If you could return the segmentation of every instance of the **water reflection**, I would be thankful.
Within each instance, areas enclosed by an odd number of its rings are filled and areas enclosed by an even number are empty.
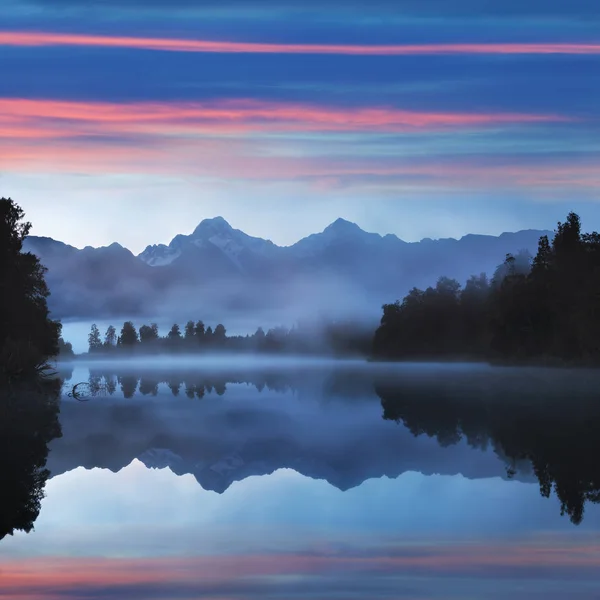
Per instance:
[[[76,363],[69,387],[85,381],[86,403],[63,394],[60,414],[63,436],[50,442],[46,496],[32,536],[18,533],[0,543],[0,596],[14,598],[205,598],[231,600],[303,597],[308,600],[347,600],[351,598],[443,598],[588,599],[600,586],[598,541],[600,510],[595,503],[598,409],[598,375],[585,371],[520,370],[460,365],[357,365],[245,367],[241,365],[117,365]],[[543,493],[555,490],[566,514],[579,523],[586,504],[586,517],[578,528],[559,516],[559,506],[539,495],[540,480]],[[27,417],[29,433],[42,431],[44,404]],[[23,457],[36,444],[22,444]],[[2,492],[15,484],[2,480]]]
[[[51,469],[57,475],[81,466],[88,468],[100,467],[118,471],[138,459],[151,469],[168,467],[177,474],[192,474],[204,489],[224,493],[233,483],[251,476],[270,474],[279,469],[289,468],[314,479],[324,479],[341,490],[348,490],[372,478],[386,476],[394,478],[405,472],[460,474],[474,478],[506,476],[503,465],[495,456],[472,452],[464,443],[447,450],[441,449],[434,440],[416,439],[407,431],[402,435],[381,418],[381,406],[375,391],[371,368],[349,364],[333,368],[299,367],[195,369],[185,367],[165,369],[116,365],[92,366],[87,383],[90,394],[84,403],[68,398],[62,403],[61,418],[65,435],[52,446]],[[519,477],[526,481],[528,476],[524,470]],[[128,389],[119,389],[126,381]]]
[[[542,495],[548,498],[554,490],[560,501],[561,509],[576,525],[582,521],[586,502],[600,502],[600,468],[595,460],[600,448],[600,398],[598,373],[588,370],[570,371],[457,366],[386,368],[246,368],[227,365],[219,369],[140,367],[136,373],[131,366],[107,364],[89,369],[88,390],[99,402],[83,411],[66,405],[64,421],[78,443],[76,451],[68,441],[57,445],[53,468],[59,473],[79,465],[107,467],[118,471],[137,457],[150,467],[169,467],[176,473],[192,473],[204,488],[223,493],[232,483],[253,475],[264,475],[281,468],[292,468],[310,477],[323,478],[344,491],[372,477],[395,476],[410,470],[482,477],[498,476],[539,482]],[[230,398],[229,389],[239,397],[240,385],[245,390],[240,403],[198,405],[197,409],[140,404],[142,398],[159,398],[169,394],[180,399]],[[138,399],[134,404],[111,403],[100,409],[102,400],[119,394],[125,399]],[[402,423],[407,430],[402,436],[381,421],[381,406],[384,420]],[[288,397],[275,405],[261,397],[265,390]],[[423,443],[429,437],[439,445]]]
[[[45,486],[50,473],[45,467],[48,454],[48,445],[52,440],[61,436],[61,429],[58,418],[61,382],[57,379],[44,379],[0,388],[0,539],[13,534],[15,530],[31,531],[40,511]]]
[[[105,395],[112,396],[119,391],[124,398],[133,398],[136,394],[157,396],[160,384],[166,385],[174,396],[179,396],[181,392],[190,399],[196,398],[201,399],[207,394],[222,396],[226,393],[227,384],[239,384],[243,383],[253,386],[259,393],[265,389],[281,393],[311,389],[324,386],[329,392],[356,395],[361,392],[371,391],[372,386],[369,377],[344,369],[323,370],[309,367],[287,369],[279,367],[265,368],[221,368],[214,370],[191,368],[139,367],[136,373],[130,366],[111,363],[106,363],[99,367],[90,366],[88,382],[79,382],[76,395],[81,399]]]
[[[440,380],[432,378],[406,377],[401,380],[381,382],[377,385],[377,393],[381,399],[385,418],[402,424],[416,436],[425,435],[435,438],[442,447],[449,447],[464,439],[469,446],[484,450],[491,446],[496,454],[504,458],[509,476],[514,477],[525,464],[530,465],[539,482],[541,495],[548,498],[554,490],[560,502],[561,515],[567,514],[574,524],[582,523],[586,502],[600,502],[600,398],[597,373],[582,370],[559,372],[543,369],[530,370],[500,370],[481,376],[474,373],[455,372]]]

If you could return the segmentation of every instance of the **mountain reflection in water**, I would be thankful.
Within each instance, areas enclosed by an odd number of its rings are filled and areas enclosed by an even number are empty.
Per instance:
[[[496,368],[480,365],[379,365],[363,363],[197,364],[162,365],[152,361],[136,363],[74,363],[59,406],[49,398],[19,405],[18,417],[4,419],[3,531],[16,533],[0,542],[0,598],[200,598],[229,600],[301,597],[305,599],[397,598],[593,598],[600,583],[597,441],[600,413],[597,390],[600,377],[594,371]]]
[[[264,390],[318,401],[313,424],[305,426],[294,414],[294,404],[263,405],[256,393],[244,407],[212,407],[203,417],[211,419],[211,430],[191,439],[167,424],[160,433],[149,427],[151,413],[144,404],[110,404],[111,423],[82,442],[92,444],[98,464],[85,463],[87,467],[104,466],[117,470],[138,457],[153,466],[169,466],[176,472],[194,472],[203,487],[222,492],[232,483],[220,477],[211,456],[230,472],[243,465],[235,479],[268,473],[283,467],[298,469],[306,475],[326,479],[343,490],[384,474],[393,477],[408,469],[420,470],[418,460],[401,467],[406,458],[399,455],[399,436],[384,427],[355,429],[351,448],[347,433],[336,432],[333,423],[343,418],[342,412],[360,412],[359,406],[379,397],[384,419],[401,423],[415,436],[425,435],[435,439],[443,449],[464,440],[471,449],[492,451],[504,462],[504,477],[530,480],[533,473],[538,480],[542,495],[548,498],[554,489],[561,503],[561,514],[568,514],[573,523],[581,523],[586,502],[600,502],[600,437],[595,433],[600,430],[600,376],[591,370],[568,370],[438,366],[435,376],[419,367],[345,366],[327,368],[311,366],[287,368],[233,368],[226,366],[210,371],[202,369],[145,368],[107,363],[90,369],[87,384],[79,393],[100,403],[103,398],[119,395],[129,400],[135,396],[158,396],[161,385],[173,395],[201,401],[206,395],[226,396],[228,386],[251,385],[260,393]],[[132,434],[114,429],[126,423],[153,434],[137,448],[125,449]],[[327,456],[322,456],[319,433],[325,423],[319,423],[320,417],[326,418]],[[348,401],[340,404],[338,416],[323,410],[323,405],[336,399]],[[86,430],[87,415],[67,405],[64,418],[69,419],[74,409],[83,420],[76,428]],[[241,428],[247,431],[228,448],[224,441]],[[100,405],[86,410],[95,413],[92,422],[97,424],[105,411]],[[403,454],[419,449],[403,436]],[[482,477],[459,466],[449,472]],[[122,457],[107,455],[123,447]],[[363,449],[359,438],[370,439]],[[85,450],[72,454],[86,457]],[[198,470],[199,462],[208,467]],[[309,472],[311,464],[318,472]],[[500,475],[497,469],[488,475]]]

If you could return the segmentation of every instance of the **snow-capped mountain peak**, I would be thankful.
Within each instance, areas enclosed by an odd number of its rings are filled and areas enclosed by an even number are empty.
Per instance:
[[[172,245],[167,246],[162,244],[161,244],[147,246],[146,249],[137,257],[150,266],[164,266],[170,264],[181,255],[181,251],[170,246]]]
[[[218,217],[202,220],[190,235],[177,235],[168,246],[163,244],[148,246],[138,257],[151,266],[164,266],[172,263],[188,252],[216,248],[226,256],[237,269],[244,270],[242,255],[249,253],[266,256],[278,248],[271,241],[250,236],[240,230],[235,229],[222,217]]]

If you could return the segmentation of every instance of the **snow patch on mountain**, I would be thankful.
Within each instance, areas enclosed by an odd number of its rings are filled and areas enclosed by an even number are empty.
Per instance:
[[[179,250],[163,244],[149,246],[137,257],[150,266],[165,266],[170,264],[181,255],[181,250]]]
[[[205,219],[198,225],[191,235],[177,235],[168,246],[163,244],[148,246],[138,257],[150,266],[164,266],[172,263],[185,253],[187,248],[192,247],[201,249],[213,246],[219,249],[238,269],[243,270],[242,255],[246,252],[267,257],[279,248],[269,240],[251,237],[240,230],[233,229],[229,223],[221,217],[210,219]]]

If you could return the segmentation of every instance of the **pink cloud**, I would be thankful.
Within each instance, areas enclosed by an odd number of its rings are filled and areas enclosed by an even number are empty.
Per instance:
[[[262,181],[304,180],[325,190],[350,182],[357,186],[374,179],[398,185],[407,182],[414,186],[446,186],[458,189],[510,185],[530,188],[569,187],[600,188],[598,164],[535,164],[511,157],[495,164],[493,156],[486,160],[419,156],[392,159],[384,156],[290,156],[274,151],[268,139],[259,134],[273,132],[356,132],[360,133],[465,131],[475,128],[507,126],[526,123],[561,122],[569,119],[558,115],[491,113],[416,112],[387,107],[334,107],[309,104],[228,99],[202,103],[131,103],[81,102],[0,98],[0,162],[4,171],[162,174]]]
[[[521,157],[487,157],[483,159],[438,158],[425,156],[399,160],[386,157],[347,157],[281,156],[264,152],[260,144],[237,139],[204,138],[195,140],[165,139],[159,144],[144,144],[137,141],[116,144],[100,139],[91,143],[87,141],[22,138],[9,145],[0,145],[0,162],[4,171],[21,172],[73,172],[97,174],[107,173],[176,176],[190,176],[226,180],[246,180],[258,182],[301,181],[325,190],[343,186],[354,188],[409,185],[413,188],[478,189],[503,189],[514,187],[546,192],[558,189],[600,189],[600,164],[596,161],[580,164],[561,164],[554,161],[526,161]]]
[[[0,45],[19,46],[66,46],[111,47],[182,52],[223,53],[298,54],[326,54],[383,56],[398,55],[473,54],[600,54],[600,43],[458,43],[394,45],[317,44],[281,44],[181,39],[116,36],[43,32],[11,32],[0,32]]]
[[[131,133],[164,134],[230,134],[252,132],[335,132],[339,131],[364,132],[394,132],[492,126],[504,124],[556,122],[573,121],[568,117],[552,114],[506,113],[476,113],[409,111],[390,107],[333,107],[298,103],[272,102],[249,99],[236,100],[226,99],[208,102],[170,103],[141,102],[133,103],[82,102],[18,99],[0,99],[1,126],[10,138],[10,125],[22,131],[26,124],[34,131],[65,131],[64,135],[75,135],[86,132],[115,135]]]

